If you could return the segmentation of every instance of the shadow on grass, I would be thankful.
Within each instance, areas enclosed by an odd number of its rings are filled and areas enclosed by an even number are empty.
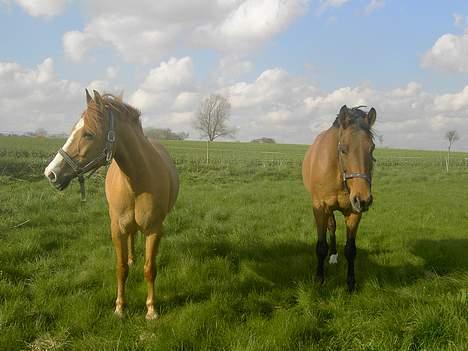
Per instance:
[[[411,253],[424,259],[424,269],[432,271],[440,275],[443,275],[458,271],[468,271],[468,261],[467,257],[468,251],[468,239],[455,239],[433,240],[426,239],[416,241],[411,248]]]
[[[284,291],[294,289],[299,285],[312,285],[316,267],[315,242],[306,243],[298,240],[287,242],[271,242],[233,243],[227,240],[220,239],[209,242],[199,240],[179,246],[183,251],[190,251],[193,256],[202,262],[217,258],[221,258],[230,262],[232,277],[220,277],[227,282],[221,286],[213,286],[191,296],[188,290],[176,299],[165,302],[169,305],[180,305],[185,303],[189,300],[193,302],[208,299],[212,292],[220,289],[232,290],[247,298],[250,293]],[[468,262],[465,257],[468,250],[468,239],[456,239],[452,240],[419,240],[410,245],[408,251],[424,260],[424,264],[416,264],[404,263],[400,265],[377,263],[376,255],[390,255],[397,250],[367,250],[358,248],[356,263],[357,294],[364,285],[370,285],[376,288],[398,288],[412,285],[421,279],[428,279],[432,273],[443,275],[468,270]],[[343,248],[339,247],[339,263],[335,265],[326,265],[325,286],[316,285],[316,288],[323,297],[330,295],[337,289],[346,290],[346,277],[347,263],[343,253]]]

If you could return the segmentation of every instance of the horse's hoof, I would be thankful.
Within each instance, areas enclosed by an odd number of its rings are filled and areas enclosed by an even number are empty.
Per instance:
[[[324,278],[325,277],[321,276],[316,275],[314,278],[314,283],[318,285],[323,285],[324,283]]]
[[[348,281],[348,292],[351,293],[355,292],[356,290],[356,286],[355,281]]]
[[[114,315],[118,317],[119,318],[123,318],[124,316],[123,308],[119,307],[116,307],[115,312],[114,310]]]
[[[133,258],[129,258],[128,260],[128,264],[129,266],[133,266],[135,262]]]
[[[159,318],[159,315],[153,310],[149,310],[146,315],[145,318],[146,320],[150,321],[155,320]]]
[[[331,254],[329,258],[329,264],[337,264],[338,262],[338,254]]]

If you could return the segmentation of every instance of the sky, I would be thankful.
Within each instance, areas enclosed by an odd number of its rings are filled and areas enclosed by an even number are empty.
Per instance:
[[[390,0],[190,0],[0,0],[0,132],[25,132],[43,128],[52,133],[69,133],[85,106],[85,88],[117,94],[123,92],[124,100],[142,111],[143,127],[170,128],[177,132],[188,132],[192,140],[200,137],[192,128],[192,121],[202,100],[214,92],[227,97],[232,105],[230,123],[237,131],[235,139],[245,141],[261,137],[271,137],[282,143],[311,143],[316,135],[330,126],[341,106],[365,105],[377,109],[376,134],[383,136],[383,147],[422,149],[446,149],[445,132],[455,129],[461,138],[454,145],[455,150],[468,151],[468,0],[428,0],[424,1]]]

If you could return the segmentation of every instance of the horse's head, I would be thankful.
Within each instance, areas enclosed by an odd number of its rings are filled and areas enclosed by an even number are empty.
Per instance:
[[[87,108],[82,114],[81,118],[75,125],[69,137],[66,142],[46,168],[44,174],[53,186],[60,190],[65,189],[73,178],[79,177],[88,172],[92,171],[109,162],[112,157],[114,143],[115,139],[112,112],[106,112],[103,99],[97,91],[94,91],[94,100],[90,95],[87,89],[86,91]]]
[[[336,123],[339,129],[338,152],[338,161],[341,175],[344,186],[349,193],[351,205],[354,211],[359,213],[365,211],[371,206],[373,198],[371,191],[373,161],[374,163],[373,153],[375,146],[373,139],[372,127],[376,119],[376,110],[373,108],[367,113],[357,108],[348,109],[345,104],[340,110]]]

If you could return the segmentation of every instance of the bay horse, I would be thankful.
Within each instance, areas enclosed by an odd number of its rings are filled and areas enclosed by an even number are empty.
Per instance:
[[[145,250],[144,275],[147,285],[146,305],[147,309],[146,320],[156,319],[154,282],[156,277],[156,257],[159,244],[163,234],[163,221],[174,206],[179,191],[179,181],[175,166],[169,155],[162,145],[151,143],[144,135],[140,119],[140,112],[113,95],[107,94],[102,96],[94,90],[94,100],[86,89],[86,101],[87,107],[74,127],[67,141],[43,172],[53,186],[60,190],[65,189],[73,178],[78,177],[81,181],[85,173],[91,172],[106,164],[110,164],[105,181],[105,189],[110,219],[111,234],[116,254],[117,297],[115,304],[115,315],[123,316],[125,301],[125,284],[128,274],[129,267],[134,261],[134,238],[138,230],[145,235]]]
[[[362,213],[368,210],[372,203],[373,199],[371,191],[373,164],[374,160],[373,153],[375,147],[372,129],[376,119],[376,110],[372,107],[367,114],[359,108],[363,107],[348,108],[344,105],[330,128],[318,135],[314,142],[307,150],[302,167],[302,173],[304,185],[311,195],[313,212],[317,228],[318,239],[316,246],[317,265],[316,280],[320,283],[324,283],[324,262],[328,254],[328,246],[326,238],[327,228],[330,233],[330,251],[329,264],[337,263],[338,256],[336,246],[336,223],[333,211],[340,211],[345,217],[347,239],[344,252],[348,264],[347,277],[347,284],[350,291],[355,290],[355,281],[354,262],[356,254],[355,240]]]

